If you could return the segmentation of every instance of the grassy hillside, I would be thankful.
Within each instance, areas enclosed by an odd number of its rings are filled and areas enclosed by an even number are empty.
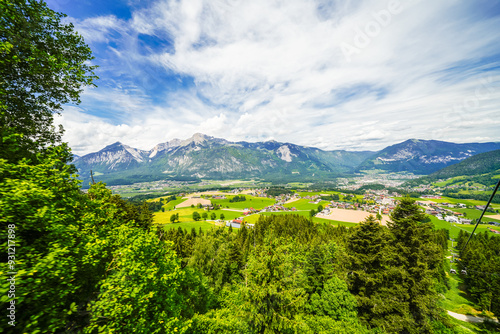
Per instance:
[[[457,164],[449,166],[429,175],[428,178],[432,180],[467,176],[488,176],[492,177],[496,175],[500,174],[500,149],[488,152],[479,154],[466,159],[463,161]]]

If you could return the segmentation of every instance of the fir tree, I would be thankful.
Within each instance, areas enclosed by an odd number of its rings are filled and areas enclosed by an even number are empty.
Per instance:
[[[432,319],[438,315],[439,309],[435,307],[439,298],[435,287],[436,279],[439,275],[444,257],[443,250],[434,240],[434,233],[431,223],[427,221],[425,215],[412,199],[404,197],[391,215],[391,220],[388,224],[389,230],[392,236],[390,252],[396,266],[402,270],[399,285],[404,289],[396,298],[407,305],[411,323],[406,325],[404,329],[410,333],[421,333],[432,332],[431,325]]]

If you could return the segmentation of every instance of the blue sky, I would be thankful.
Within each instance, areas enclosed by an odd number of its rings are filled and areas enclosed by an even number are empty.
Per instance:
[[[245,0],[197,0],[177,1],[157,0],[143,1],[49,0],[49,8],[68,14],[66,21],[73,23],[94,52],[93,64],[99,65],[97,87],[85,89],[79,106],[68,105],[57,121],[67,129],[64,138],[78,155],[91,152],[117,141],[142,149],[151,149],[154,145],[176,138],[185,139],[198,132],[231,140],[262,141],[271,139],[326,149],[375,150],[411,138],[466,142],[500,141],[500,1],[408,0],[375,1]]]

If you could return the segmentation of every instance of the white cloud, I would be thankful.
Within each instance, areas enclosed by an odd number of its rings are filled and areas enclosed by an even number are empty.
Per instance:
[[[107,16],[101,16],[93,17],[82,20],[77,20],[70,18],[65,18],[63,22],[72,22],[75,26],[77,30],[84,38],[87,43],[91,43],[100,42],[100,43],[109,42],[113,32],[124,32],[126,29],[126,23],[113,15]]]
[[[180,1],[157,1],[147,8],[135,11],[128,23],[114,16],[98,17],[78,21],[77,28],[93,42],[106,43],[115,42],[107,47],[114,55],[103,61],[102,71],[113,78],[115,85],[87,91],[84,97],[87,105],[106,104],[113,113],[122,113],[121,117],[107,123],[99,118],[84,120],[84,124],[98,124],[96,131],[110,131],[110,136],[120,137],[128,144],[145,148],[174,137],[187,138],[195,131],[235,140],[261,140],[269,138],[328,149],[377,149],[410,138],[468,141],[477,138],[500,140],[497,123],[477,123],[478,118],[492,119],[500,105],[500,77],[498,69],[486,73],[489,67],[499,66],[498,62],[481,60],[496,53],[500,38],[500,20],[498,16],[480,19],[474,5],[450,1],[400,1],[400,5],[391,5],[394,1],[296,1],[184,0]],[[172,74],[192,78],[193,85],[173,90],[161,89],[167,76]],[[173,43],[171,47],[152,47],[146,51],[139,41],[140,33]],[[87,133],[95,139],[79,142],[82,151],[90,151],[106,135]],[[68,119],[64,121],[68,135],[77,139],[76,133],[84,131]],[[342,42],[355,46],[358,50],[347,59],[341,48]],[[123,77],[136,79],[135,84],[118,86]],[[159,72],[147,72],[144,65],[155,67]],[[365,46],[355,42],[364,39],[370,42]],[[125,129],[131,131],[126,135],[121,135]]]

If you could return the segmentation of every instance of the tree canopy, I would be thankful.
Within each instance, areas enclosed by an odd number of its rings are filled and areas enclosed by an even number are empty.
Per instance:
[[[74,29],[73,25],[63,23],[62,18],[66,15],[52,11],[43,1],[31,0],[1,0],[0,5],[0,129],[2,147],[0,151],[0,157],[11,160],[21,158],[31,153],[29,158],[36,159],[35,153],[47,145],[59,143],[63,129],[55,129],[53,123],[53,113],[61,111],[63,103],[80,103],[80,95],[84,86],[91,85],[96,77],[94,73],[95,66],[89,65],[89,61],[93,59],[91,51],[82,38]],[[17,137],[14,144],[12,136]]]

